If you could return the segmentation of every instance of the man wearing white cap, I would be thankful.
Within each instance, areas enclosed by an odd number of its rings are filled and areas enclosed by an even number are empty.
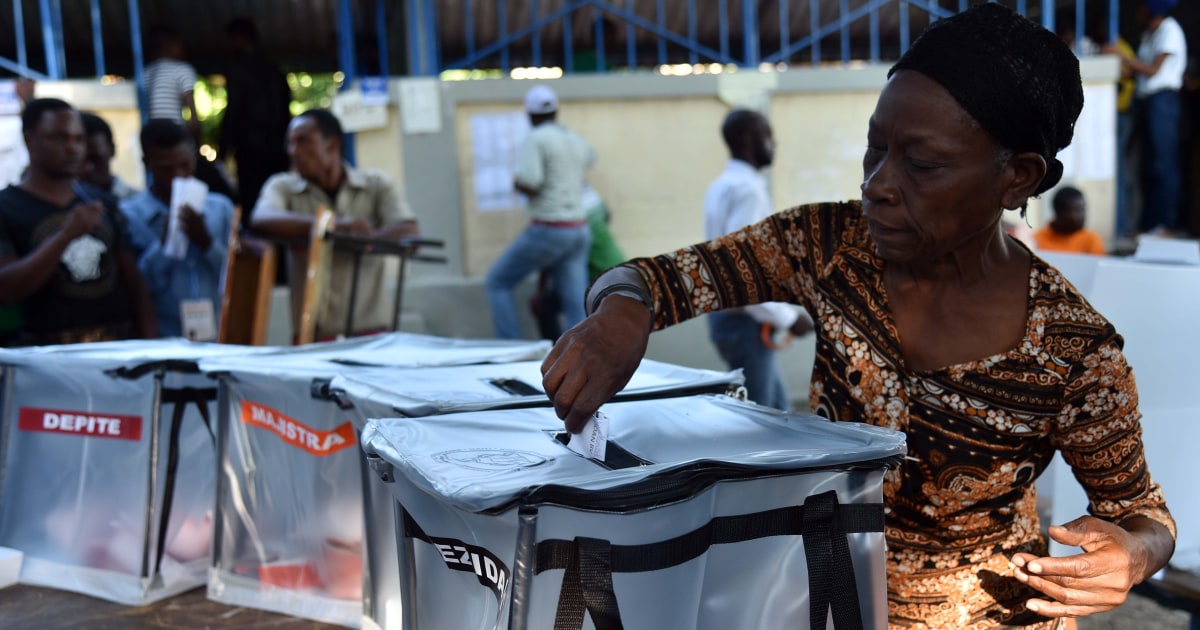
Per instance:
[[[591,238],[585,210],[580,203],[584,172],[594,163],[595,152],[586,141],[557,122],[558,100],[553,90],[543,85],[535,85],[525,96],[525,106],[533,128],[521,151],[514,183],[516,190],[528,196],[531,223],[493,265],[485,281],[497,338],[517,339],[522,337],[513,288],[532,272],[546,270],[552,275],[564,309],[565,329],[572,327],[584,318],[584,295],[588,284],[587,259]]]

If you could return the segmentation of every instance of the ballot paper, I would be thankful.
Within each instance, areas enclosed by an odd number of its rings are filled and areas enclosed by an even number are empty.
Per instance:
[[[578,434],[572,434],[567,446],[571,450],[586,457],[604,462],[606,456],[606,447],[609,431],[609,418],[598,410]]]
[[[186,258],[189,242],[180,219],[180,210],[185,205],[190,206],[196,213],[202,213],[205,199],[208,192],[208,186],[203,182],[193,177],[181,178],[173,178],[167,238],[164,244],[163,253],[168,257],[180,260]]]

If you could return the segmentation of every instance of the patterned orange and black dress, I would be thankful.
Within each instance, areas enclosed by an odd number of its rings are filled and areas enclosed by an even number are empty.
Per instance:
[[[1144,461],[1135,381],[1122,353],[1122,338],[1056,270],[1034,255],[1030,273],[1026,329],[1021,345],[1003,353],[932,371],[906,368],[883,281],[884,262],[877,256],[858,202],[801,205],[718,240],[626,264],[639,271],[654,293],[656,330],[717,309],[767,301],[803,304],[817,321],[815,362],[811,387],[812,411],[834,420],[865,422],[906,432],[910,458],[884,479],[890,627],[974,629],[1007,627],[1052,628],[1057,624],[1027,610],[1023,602],[1037,594],[1012,577],[1011,555],[1022,551],[1045,556],[1047,545],[1039,529],[1034,482],[1058,450],[1087,491],[1092,515],[1118,523],[1139,514],[1164,524],[1174,536],[1175,525]]]

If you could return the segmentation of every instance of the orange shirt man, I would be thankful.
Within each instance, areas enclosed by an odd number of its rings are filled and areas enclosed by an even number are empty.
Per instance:
[[[1086,202],[1082,194],[1078,189],[1068,186],[1060,189],[1053,198],[1054,220],[1033,234],[1037,248],[1042,251],[1047,251],[1104,255],[1106,251],[1102,237],[1097,233],[1084,227],[1086,216]]]

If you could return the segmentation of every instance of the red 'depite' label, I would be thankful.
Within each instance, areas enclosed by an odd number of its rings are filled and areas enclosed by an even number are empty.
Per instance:
[[[254,425],[273,432],[286,442],[315,456],[325,456],[355,445],[355,435],[351,422],[346,422],[330,431],[323,431],[314,429],[269,407],[249,401],[242,401],[241,408],[242,423]]]
[[[141,440],[142,428],[142,417],[136,416],[38,408],[22,407],[19,411],[18,429],[22,431],[33,431],[136,441]]]

